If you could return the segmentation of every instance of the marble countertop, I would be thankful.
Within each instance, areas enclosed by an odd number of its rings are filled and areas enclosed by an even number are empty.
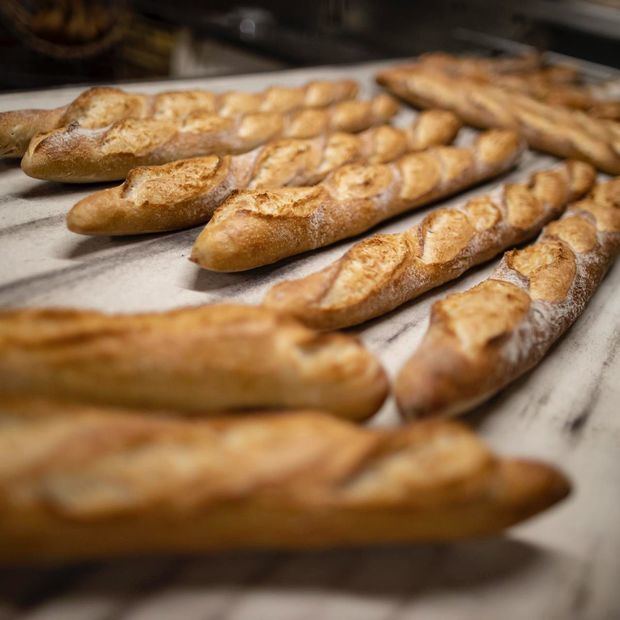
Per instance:
[[[557,508],[499,537],[448,545],[422,545],[305,553],[231,553],[192,558],[133,559],[34,569],[0,569],[0,620],[12,618],[68,619],[81,618],[275,620],[497,619],[620,619],[620,465],[620,346],[620,266],[614,266],[582,316],[538,367],[464,420],[479,431],[495,449],[508,453],[547,459],[561,466],[574,481],[574,494]],[[89,238],[72,234],[64,225],[64,216],[72,204],[93,190],[93,186],[67,186],[26,178],[16,163],[0,162],[0,307],[59,305],[127,312],[229,300],[257,303],[274,282],[312,272],[339,256],[351,245],[351,241],[244,274],[218,274],[202,271],[186,259],[199,229],[134,238]],[[425,332],[430,305],[450,290],[464,290],[484,278],[493,269],[494,261],[400,309],[355,330],[394,375]],[[375,90],[371,76],[384,62],[350,67],[318,68],[226,78],[131,85],[132,90],[147,91],[185,87],[259,89],[271,84],[298,84],[313,78],[353,77],[361,81],[367,95]],[[62,105],[75,96],[81,88],[0,95],[0,110]],[[528,153],[519,167],[509,175],[444,203],[455,203],[508,179],[519,179],[554,162],[554,158]],[[378,228],[383,232],[403,230],[422,218],[424,211],[395,219]],[[372,424],[396,424],[394,403],[389,400]],[[410,120],[412,111],[403,111],[398,122]],[[469,140],[474,132],[468,130],[458,139]]]

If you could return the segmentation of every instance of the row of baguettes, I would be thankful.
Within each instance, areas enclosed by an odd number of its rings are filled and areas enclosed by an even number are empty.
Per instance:
[[[380,94],[370,100],[347,100],[322,108],[304,108],[285,113],[275,112],[258,112],[232,117],[195,111],[180,119],[152,118],[141,119],[125,118],[103,127],[89,128],[76,123],[32,137],[21,163],[22,170],[31,176],[46,180],[79,183],[125,179],[130,170],[138,166],[161,164],[185,158],[214,154],[244,153],[277,138],[307,138],[335,131],[356,132],[388,122],[398,111],[398,103],[387,94]]]
[[[296,138],[276,140],[242,155],[207,156],[182,160],[159,166],[139,167],[132,170],[122,185],[98,191],[78,202],[67,215],[67,226],[74,232],[91,235],[111,235],[138,234],[191,227],[208,221],[216,208],[235,191],[243,188],[262,189],[316,184],[340,167],[354,162],[387,163],[411,151],[418,151],[452,142],[460,129],[460,123],[454,114],[439,110],[429,110],[418,115],[411,125],[402,130],[388,124],[373,127],[358,134],[339,132],[308,138]]]
[[[416,226],[397,234],[376,234],[357,243],[338,260],[318,272],[297,280],[281,282],[269,291],[263,303],[267,306],[296,317],[309,326],[320,329],[338,329],[361,323],[382,315],[430,290],[458,277],[469,269],[492,258],[510,246],[515,246],[536,235],[547,222],[558,217],[571,202],[585,196],[595,184],[596,172],[589,164],[577,161],[567,161],[551,169],[534,172],[526,182],[501,185],[489,194],[477,196],[451,208],[439,208],[432,211]]]
[[[0,157],[20,157],[24,155],[31,139],[36,135],[75,124],[91,129],[106,126],[123,119],[181,120],[194,113],[215,114],[228,118],[259,112],[287,113],[304,107],[315,108],[325,107],[357,96],[358,84],[351,80],[315,81],[300,87],[271,87],[260,93],[235,91],[218,94],[203,90],[189,90],[164,92],[153,95],[129,93],[117,88],[105,87],[95,87],[86,90],[67,106],[49,110],[19,110],[0,113]]]
[[[334,333],[321,334],[283,312],[264,307],[214,305],[159,313],[108,316],[94,311],[24,310],[0,312],[0,392],[80,400],[85,402],[156,409],[162,407],[190,413],[256,408],[273,409],[315,408],[360,421],[376,412],[387,396],[388,382],[379,362],[352,336]],[[470,291],[450,296],[433,307],[430,329],[416,353],[401,372],[394,391],[405,415],[440,415],[461,412],[484,400],[540,361],[550,347],[580,315],[620,250],[620,178],[598,184],[586,199],[574,203],[562,217],[547,226],[535,244],[507,253],[493,277]],[[529,236],[548,219],[563,210],[569,194],[582,195],[594,177],[586,164],[572,163],[534,176],[530,186],[506,186],[503,201],[484,198],[442,214],[450,221],[456,212],[506,231],[491,239],[487,248],[479,241],[483,258],[498,252],[498,243],[511,244],[523,239],[513,231],[517,222]],[[355,296],[357,273],[370,277],[363,260],[340,289],[342,300]],[[355,304],[338,316],[341,324],[355,323],[359,317]],[[462,234],[460,216],[458,225],[435,231],[458,241]],[[434,242],[428,251],[441,260],[446,256]],[[445,282],[441,268],[434,276]],[[382,308],[390,311],[393,299]]]
[[[620,251],[620,177],[598,185],[588,199],[574,203],[560,219],[549,224],[535,243],[522,249],[507,252],[491,277],[469,291],[450,295],[432,307],[430,326],[422,342],[401,371],[396,381],[395,392],[401,412],[407,417],[459,414],[485,400],[540,362],[553,343],[566,331],[581,314]]]
[[[602,171],[612,174],[620,174],[620,124],[609,120],[595,118],[577,110],[573,110],[539,101],[523,93],[502,88],[492,83],[483,83],[470,77],[451,75],[427,67],[422,63],[388,69],[378,75],[377,80],[395,94],[418,107],[438,107],[453,111],[466,123],[480,128],[511,128],[519,131],[532,147],[559,157],[577,158],[590,163]]]
[[[272,263],[287,257],[324,246],[366,231],[387,219],[454,194],[498,175],[515,165],[524,149],[524,143],[514,131],[495,130],[484,133],[469,147],[443,146],[405,155],[390,164],[351,164],[338,169],[322,182],[314,186],[268,190],[246,190],[235,193],[219,207],[194,244],[191,259],[203,268],[218,271],[241,271]]]
[[[342,357],[344,341],[318,343],[316,335],[263,309],[209,308],[148,316],[104,318],[98,313],[27,311],[4,314],[0,349],[4,393],[0,405],[0,482],[0,533],[5,541],[0,559],[14,561],[110,556],[116,554],[199,551],[244,547],[296,548],[392,542],[446,540],[495,532],[549,507],[568,493],[568,482],[557,470],[541,464],[493,457],[471,433],[445,422],[425,422],[387,432],[363,430],[323,415],[306,413],[210,421],[172,419],[156,411],[118,411],[62,402],[41,401],[28,395],[34,387],[41,394],[93,401],[109,395],[112,387],[132,404],[153,403],[172,388],[180,389],[181,402],[196,384],[196,352],[208,350],[217,360],[218,383],[231,386],[221,368],[236,374],[235,383],[257,393],[257,367],[277,358],[266,374],[291,377],[289,366],[299,350],[316,357],[295,368],[300,382],[286,385],[285,395],[294,387],[306,397],[313,392],[304,368],[321,383],[336,353]],[[468,292],[454,295],[436,305],[427,337],[397,379],[396,396],[406,415],[455,414],[486,398],[537,362],[581,312],[620,249],[620,180],[599,185],[588,200],[578,202],[561,218],[547,227],[538,243],[507,255],[495,276]],[[367,388],[376,372],[356,373],[358,389]],[[355,346],[350,353],[369,370],[373,366]],[[229,319],[234,315],[251,327],[243,333]],[[254,375],[240,381],[239,368]],[[267,319],[266,330],[256,330],[260,320]],[[237,336],[245,341],[246,347],[234,346]],[[108,376],[100,374],[103,360]]]
[[[322,414],[300,411],[276,416],[199,420],[196,415],[247,409],[321,409],[356,421],[372,415],[387,396],[387,378],[376,360],[351,336],[319,333],[269,308],[209,306],[163,313],[111,316],[86,311],[28,310],[0,313],[0,454],[0,538],[10,541],[0,552],[1,560],[70,559],[132,553],[188,552],[241,547],[303,547],[453,539],[495,532],[549,507],[567,494],[570,485],[557,470],[542,464],[496,457],[464,428],[443,421],[419,422],[394,431],[368,431]],[[396,394],[403,413],[413,416],[457,413],[492,394],[541,359],[548,347],[579,315],[620,248],[618,181],[597,186],[589,199],[573,206],[564,217],[548,226],[538,243],[505,258],[514,273],[490,280],[483,292],[454,296],[436,306],[428,337],[397,379]],[[433,275],[448,278],[530,236],[591,188],[595,172],[587,165],[569,162],[533,176],[528,184],[509,184],[499,193],[429,215],[419,228],[421,260],[440,265]],[[470,149],[429,150],[440,178],[425,194],[430,201],[510,168],[523,148],[515,134],[499,131]],[[357,184],[340,187],[344,206],[365,204],[377,217],[377,187],[347,203]],[[411,165],[391,174],[396,182],[407,169],[410,192],[419,191],[431,169]],[[357,183],[363,185],[378,173],[381,163],[357,166]],[[387,202],[388,217],[407,208],[405,186],[396,188],[402,201]],[[468,257],[449,276],[449,264],[461,251]],[[339,284],[342,295],[355,288],[355,277]],[[178,413],[193,413],[194,419],[179,419]],[[352,165],[328,177],[356,170]],[[349,274],[369,269],[368,261]]]
[[[620,178],[598,185],[588,199],[573,204],[563,216],[546,227],[537,242],[521,250],[506,253],[493,276],[468,292],[452,295],[433,306],[430,327],[421,344],[396,378],[395,393],[401,412],[408,417],[458,414],[484,401],[539,362],[551,346],[580,315],[620,250]],[[353,248],[339,263],[303,280],[278,286],[267,299],[271,306],[290,307],[298,317],[308,316],[307,324],[365,320],[390,309],[459,274],[469,267],[532,235],[546,220],[554,218],[582,191],[567,191],[570,183],[558,184],[557,173],[533,177],[529,187],[507,186],[500,197],[475,198],[462,208],[434,212],[418,227],[403,234],[372,239]],[[619,102],[606,100],[604,88],[580,86],[577,73],[569,68],[533,66],[531,57],[496,61],[439,55],[424,56],[411,65],[381,71],[376,80],[395,94],[418,107],[441,107],[457,114],[461,120],[476,127],[517,128],[532,147],[560,157],[575,157],[611,174],[620,174],[620,124],[592,116],[616,118]],[[360,265],[376,264],[385,280],[355,289]],[[592,117],[570,107],[591,111]],[[319,305],[325,300],[325,313]]]
[[[443,541],[493,534],[550,507],[567,495],[571,485],[556,468],[542,463],[496,456],[471,432],[456,423],[440,421],[417,422],[394,430],[370,430],[318,413],[306,412],[208,420],[179,418],[160,412],[115,409],[2,395],[0,409],[0,561],[50,561],[133,554],[190,553],[236,548],[307,548],[411,542]]]
[[[429,290],[461,275],[468,269],[533,236],[550,220],[536,243],[507,253],[491,278],[467,292],[452,295],[433,305],[429,332],[397,378],[394,391],[401,412],[407,417],[454,415],[468,410],[485,400],[540,362],[554,342],[568,330],[584,309],[620,251],[620,178],[599,183],[585,199],[572,203],[566,211],[568,202],[584,196],[595,182],[595,171],[584,162],[567,162],[553,169],[535,173],[526,184],[507,184],[491,194],[474,198],[459,206],[431,212],[418,226],[397,235],[376,235],[353,246],[342,258],[320,271],[299,280],[280,283],[269,291],[263,304],[318,329],[334,329],[354,325],[382,315]]]
[[[537,188],[536,182],[530,193],[527,188],[514,185],[507,188],[501,208],[491,202],[483,204],[479,201],[472,205],[468,205],[468,212],[458,211],[458,209],[439,211],[431,215],[416,232],[423,229],[433,236],[432,243],[423,244],[422,263],[439,265],[434,274],[435,282],[428,274],[417,272],[414,277],[413,296],[451,277],[455,277],[470,266],[488,258],[508,245],[512,245],[530,236],[547,221],[558,214],[568,201],[578,196],[580,192],[578,177],[576,182],[577,188],[571,186],[571,167],[566,167],[563,182],[558,183],[558,173],[551,173],[547,176],[539,175],[542,180]],[[374,187],[369,181],[381,177],[386,171],[386,167],[380,168],[381,164],[365,164],[342,169],[328,179],[329,182],[338,177],[346,182],[339,187],[336,182],[331,194],[333,211],[347,212],[349,217],[356,207],[360,215],[364,215],[364,209],[371,212],[369,221],[362,230],[371,227],[376,221],[377,213],[380,220],[417,205],[409,194],[423,195],[427,201],[452,192],[465,186],[498,171],[479,171],[480,165],[473,165],[461,156],[461,162],[457,156],[458,149],[444,149],[439,156],[435,156],[436,167],[444,166],[448,174],[431,175],[428,167],[404,166],[397,171],[387,169],[388,182]],[[211,237],[214,226],[221,239],[226,239],[232,248],[226,248],[223,264],[225,270],[236,269],[240,267],[233,262],[239,260],[240,253],[247,252],[252,262],[249,266],[263,264],[265,251],[268,256],[267,263],[274,259],[270,256],[275,252],[277,258],[317,246],[312,239],[306,248],[298,239],[309,235],[313,219],[317,219],[315,213],[303,213],[310,216],[307,222],[295,222],[297,237],[294,241],[294,250],[278,247],[290,240],[289,229],[279,221],[277,226],[271,225],[264,240],[260,235],[261,227],[251,227],[256,222],[250,222],[250,227],[242,221],[247,214],[247,209],[239,209],[226,203],[216,217],[214,223],[206,228],[195,246],[200,247],[201,240],[210,254],[205,262],[209,266],[209,261],[217,263],[222,257],[212,258],[214,243]],[[386,289],[392,295],[383,296],[384,308],[380,305],[370,303],[370,316],[364,316],[363,310],[359,317],[351,317],[346,298],[353,288],[355,278],[347,277],[360,271],[354,260],[349,262],[349,266],[339,283],[341,290],[344,286],[344,307],[339,308],[342,321],[358,322],[382,313],[412,297],[411,291],[404,296],[402,289],[396,291],[397,300],[391,298],[397,288],[389,277]],[[473,159],[480,155],[484,165],[485,154],[496,149],[490,158],[500,171],[506,168],[515,159],[510,147],[493,147],[493,140],[488,140],[492,148],[484,148],[481,144],[484,140],[484,135],[478,144]],[[285,221],[290,215],[290,205],[280,204],[270,196],[260,196],[263,210],[257,215],[282,216]],[[360,231],[347,229],[344,219],[342,229],[331,233],[338,235],[334,240],[329,237],[330,231],[323,225],[319,226],[319,236],[327,235],[327,239],[321,241],[320,245],[354,234]],[[465,247],[469,254],[469,263],[460,264],[451,274],[445,264],[456,257]],[[494,229],[490,241],[490,247],[481,248],[475,232],[485,233],[487,229]],[[372,256],[367,256],[368,252],[358,251],[364,269],[372,262]],[[337,304],[343,301],[343,295],[337,291],[330,291],[329,298]],[[371,239],[370,245],[379,247],[380,260],[388,256],[381,244],[373,244]],[[507,225],[508,231],[495,229],[495,225],[500,220]],[[428,183],[429,178],[435,181],[435,187],[424,187],[421,191],[419,186]],[[365,196],[355,195],[355,189],[361,186],[366,192]],[[313,211],[306,200],[302,200],[301,206],[307,211]],[[256,244],[249,252],[246,241],[249,239]],[[288,289],[293,292],[291,299],[295,302],[295,286]],[[232,215],[232,227],[226,218]],[[224,221],[223,231],[216,229]],[[408,188],[408,174],[413,181]],[[241,215],[241,225],[234,217]],[[301,284],[296,290],[303,290],[305,282]],[[397,187],[388,187],[392,180]],[[445,156],[449,152],[454,152],[455,156]],[[273,303],[278,308],[286,307],[286,303],[279,306]],[[269,299],[278,299],[277,293]],[[512,147],[513,151],[518,152],[518,147]],[[431,151],[424,156],[435,154]],[[346,200],[338,200],[343,195]],[[542,196],[546,190],[548,196]],[[387,264],[383,260],[382,267]],[[248,268],[245,264],[240,268]],[[495,137],[496,142],[502,142]],[[400,246],[407,245],[406,241]]]
[[[32,176],[52,180],[83,182],[124,178],[132,167],[166,162],[184,157],[245,151],[260,143],[258,136],[301,135],[290,131],[289,124],[333,128],[320,109],[357,96],[357,85],[349,80],[310,83],[301,87],[288,88],[274,87],[260,93],[231,92],[217,95],[206,91],[182,91],[149,95],[132,94],[113,88],[91,88],[67,106],[53,110],[25,110],[0,114],[0,152],[6,156],[25,155],[22,168]],[[524,133],[532,145],[560,156],[583,158],[609,173],[618,173],[618,125],[589,117],[567,109],[557,109],[534,98],[584,107],[595,98],[596,89],[577,84],[577,72],[566,67],[543,68],[539,59],[519,58],[499,61],[456,57],[445,54],[429,54],[414,63],[380,72],[378,80],[400,96],[421,106],[431,103],[457,111],[465,120],[478,126],[517,128]],[[282,119],[305,107],[306,114],[294,114],[290,123]],[[605,110],[613,108],[615,101],[600,101]]]

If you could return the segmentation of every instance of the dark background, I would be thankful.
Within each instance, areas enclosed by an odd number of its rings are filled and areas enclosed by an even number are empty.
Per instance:
[[[437,49],[488,53],[513,50],[510,42],[519,42],[616,67],[620,67],[620,0],[416,0],[323,0],[299,2],[249,0],[245,2],[170,0],[0,0],[0,90],[14,90],[83,82],[116,82],[167,77],[178,78],[252,72],[311,65],[345,63],[406,56]]]

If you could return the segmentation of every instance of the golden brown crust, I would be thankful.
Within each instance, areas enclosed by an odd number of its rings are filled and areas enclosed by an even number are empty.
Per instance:
[[[409,151],[415,151],[452,142],[461,125],[453,114],[439,110],[430,110],[419,115],[411,126],[403,130],[387,125],[371,128],[357,135],[339,132],[307,139],[283,139],[271,142],[246,154],[234,156],[209,156],[178,161],[160,166],[143,167],[132,169],[123,185],[96,192],[77,203],[67,215],[67,225],[74,232],[93,235],[113,235],[146,233],[194,226],[208,221],[216,207],[236,189],[248,188],[259,189],[316,184],[340,166],[359,161],[382,163],[391,161]]]
[[[550,236],[558,239],[566,243],[575,253],[586,253],[594,249],[598,242],[597,237],[597,229],[595,225],[581,217],[573,215],[551,223],[547,226],[547,232]]]
[[[520,250],[508,252],[490,279],[463,293],[448,296],[433,307],[430,326],[420,346],[399,373],[394,387],[399,407],[404,416],[452,415],[463,412],[488,398],[541,361],[550,347],[572,324],[582,312],[620,250],[620,222],[608,227],[609,223],[620,210],[620,178],[598,185],[587,200],[575,203],[562,218],[546,227],[537,242]]]
[[[269,310],[249,306],[213,305],[159,313],[132,315],[106,315],[98,312],[71,310],[21,310],[0,312],[0,390],[18,393],[31,393],[113,405],[152,408],[168,408],[189,412],[234,410],[253,408],[317,408],[355,419],[368,417],[378,410],[387,394],[387,379],[378,361],[353,337],[337,334],[319,334]]]
[[[164,92],[154,95],[129,93],[117,88],[105,87],[93,87],[83,92],[68,106],[51,110],[25,110],[0,113],[0,157],[21,157],[26,151],[30,139],[36,135],[75,123],[87,128],[103,127],[125,118],[142,119],[181,120],[193,113],[218,114],[229,118],[255,112],[287,113],[305,107],[323,107],[355,97],[358,91],[357,83],[350,80],[335,81],[314,81],[300,87],[272,87],[258,93],[230,92],[218,94],[207,91],[193,90]]]
[[[506,257],[506,262],[509,267],[529,281],[529,295],[533,301],[541,300],[555,303],[559,303],[566,298],[574,280],[576,271],[575,256],[571,248],[561,241],[550,240],[541,242],[521,250],[508,253]]]
[[[298,280],[280,283],[269,291],[264,301],[264,305],[294,316],[309,326],[321,329],[336,329],[356,324],[384,314],[431,289],[459,276],[468,269],[533,236],[551,219],[560,215],[570,201],[580,198],[592,188],[597,173],[588,163],[573,161],[562,164],[554,169],[534,173],[525,184],[508,184],[488,195],[476,197],[454,208],[437,209],[425,217],[419,225],[402,233],[390,235],[375,235],[353,246],[342,258],[318,272]]]
[[[155,165],[186,158],[214,154],[245,153],[271,140],[282,137],[307,138],[334,131],[358,132],[371,126],[385,123],[398,111],[398,104],[388,95],[380,95],[369,101],[344,101],[325,108],[304,109],[284,114],[275,112],[256,112],[240,116],[228,117],[196,111],[180,119],[168,118],[124,119],[102,128],[88,129],[76,123],[39,135],[32,139],[22,161],[22,168],[28,175],[42,179],[76,183],[124,179],[130,170],[136,166]]]
[[[216,212],[197,240],[192,251],[192,260],[204,268],[217,271],[239,271],[271,263],[291,255],[317,248],[360,233],[391,217],[455,193],[509,169],[518,159],[523,149],[523,143],[513,131],[493,131],[482,134],[470,148],[441,147],[405,156],[390,164],[342,166],[317,186],[266,191],[242,191],[229,198]]]
[[[313,412],[204,421],[174,419],[164,415],[95,408],[33,399],[3,398],[0,408],[0,559],[14,561],[64,559],[165,552],[200,553],[210,549],[247,548],[302,548],[457,539],[494,533],[550,507],[569,493],[569,482],[557,469],[541,463],[496,457],[471,431],[454,423],[430,421],[391,430],[369,430]]]
[[[615,123],[591,117],[579,111],[566,109],[539,101],[523,93],[507,91],[494,84],[485,84],[467,77],[449,76],[439,71],[431,71],[421,64],[404,69],[396,68],[382,72],[377,79],[391,91],[418,107],[442,107],[452,111],[461,117],[463,121],[477,127],[497,127],[519,129],[532,147],[562,157],[569,157],[587,161],[603,171],[612,174],[620,174],[619,125]]]
[[[529,296],[511,283],[495,280],[489,280],[481,283],[476,289],[476,294],[456,293],[433,305],[432,314],[434,323],[441,326],[442,330],[454,337],[459,343],[461,351],[471,358],[475,358],[491,343],[502,338],[520,321],[525,317],[531,305]]]

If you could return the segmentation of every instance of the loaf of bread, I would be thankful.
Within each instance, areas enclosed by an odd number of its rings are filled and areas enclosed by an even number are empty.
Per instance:
[[[578,71],[573,67],[566,65],[555,65],[547,67],[541,54],[535,52],[512,56],[487,57],[467,55],[455,55],[444,52],[430,52],[417,57],[408,64],[399,65],[399,68],[409,68],[422,65],[426,68],[452,75],[459,77],[464,76],[476,79],[486,79],[491,76],[500,78],[504,76],[519,76],[536,74],[545,71],[549,73],[549,79],[557,83],[574,83],[578,78]]]
[[[0,391],[58,397],[87,402],[145,408],[168,408],[184,412],[211,412],[245,409],[315,408],[353,419],[367,418],[379,409],[388,392],[387,378],[378,361],[354,337],[338,334],[320,334],[267,309],[236,305],[212,305],[158,313],[131,315],[106,315],[95,311],[36,309],[0,312]]]
[[[474,266],[488,260],[506,249],[534,236],[548,222],[561,214],[569,202],[585,196],[595,183],[596,172],[588,163],[570,160],[554,169],[534,173],[527,182],[506,184],[487,195],[477,196],[456,207],[433,210],[420,224],[401,233],[373,235],[353,246],[342,258],[318,272],[298,280],[280,283],[271,289],[264,300],[264,305],[294,316],[309,326],[322,329],[334,329],[355,325],[384,314],[436,287],[456,278]]]
[[[572,324],[582,312],[620,250],[620,178],[596,186],[590,197],[571,206],[563,216],[546,227],[537,242],[520,250],[507,252],[499,266],[490,278],[466,292],[451,295],[433,305],[430,326],[420,346],[398,374],[395,389],[399,407],[405,417],[460,414],[487,399],[541,361],[550,347]]]
[[[338,167],[355,162],[383,163],[391,161],[406,153],[452,142],[461,125],[453,113],[437,110],[430,110],[420,114],[409,128],[404,129],[383,125],[355,134],[339,132],[306,139],[281,139],[241,155],[210,156],[177,161],[160,166],[140,167],[132,170],[122,185],[93,193],[76,204],[67,215],[67,226],[74,232],[91,235],[121,235],[146,233],[190,227],[207,222],[215,210],[234,190],[243,188],[264,189],[291,186],[305,186],[317,183]]]
[[[129,171],[137,166],[154,165],[191,157],[213,154],[244,153],[274,139],[282,137],[307,138],[334,131],[356,132],[388,121],[398,112],[398,104],[389,95],[380,95],[369,101],[354,100],[341,102],[325,108],[300,110],[285,114],[274,112],[259,112],[231,118],[209,113],[197,112],[180,119],[124,119],[102,128],[88,129],[76,123],[35,137],[30,142],[21,164],[25,173],[33,177],[47,180],[77,183],[125,179]]]
[[[449,76],[442,73],[428,70],[422,65],[417,68],[393,69],[384,71],[377,76],[378,81],[400,97],[419,107],[440,107],[455,112],[466,123],[482,128],[497,127],[518,129],[532,147],[560,157],[574,158],[589,162],[602,171],[612,174],[620,174],[620,124],[592,117],[582,112],[544,103],[524,94],[506,90],[491,84],[484,84],[472,79]]]
[[[452,56],[441,52],[420,56],[417,62],[426,69],[443,72],[450,77],[468,77],[485,84],[491,84],[526,94],[555,106],[560,105],[571,108],[583,110],[592,115],[613,120],[620,120],[620,102],[617,98],[617,93],[609,92],[617,89],[614,82],[604,82],[597,84],[587,84],[582,82],[582,77],[576,68],[566,65],[536,66],[526,69],[522,67],[517,70],[517,65],[512,65],[512,61],[521,61],[522,57],[514,58],[486,59]]]
[[[129,93],[117,88],[105,87],[95,87],[82,92],[70,105],[50,110],[19,110],[0,113],[0,157],[20,157],[24,155],[31,139],[36,135],[75,123],[90,129],[106,126],[125,118],[142,119],[148,118],[168,120],[180,120],[195,112],[218,114],[229,118],[255,112],[269,112],[284,113],[305,107],[323,107],[355,97],[358,91],[357,83],[351,80],[315,81],[300,87],[272,87],[258,93],[236,91],[217,94],[202,90],[191,90],[164,92],[154,95]]]
[[[536,461],[497,457],[470,431],[457,423],[437,420],[420,422],[391,430],[371,430],[318,413],[309,412],[207,420],[188,419],[30,399],[0,399],[0,561],[68,560],[138,554],[175,553],[191,554],[234,548],[273,548],[300,549],[451,540],[493,534],[548,508],[569,494],[570,483],[558,469]]]
[[[511,131],[494,131],[483,134],[470,148],[440,147],[404,156],[392,163],[371,165],[355,164],[341,167],[317,186],[274,190],[249,190],[238,192],[225,201],[199,236],[193,248],[191,259],[204,268],[216,271],[239,271],[275,262],[285,257],[324,246],[365,231],[386,219],[445,197],[504,172],[516,163],[524,147],[518,135]]]

